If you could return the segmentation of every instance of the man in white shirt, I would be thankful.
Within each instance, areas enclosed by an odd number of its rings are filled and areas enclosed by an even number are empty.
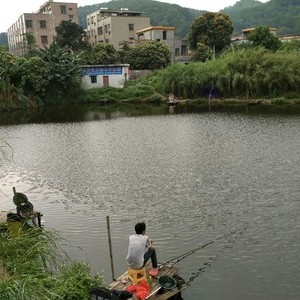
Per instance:
[[[145,235],[146,231],[146,226],[144,222],[135,224],[135,230],[136,234],[129,236],[129,242],[128,253],[126,259],[128,266],[132,269],[142,269],[151,257],[152,267],[156,269],[157,267],[156,249],[152,246],[153,242],[149,237]]]

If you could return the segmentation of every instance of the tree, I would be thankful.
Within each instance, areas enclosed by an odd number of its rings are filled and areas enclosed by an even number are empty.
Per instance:
[[[18,107],[19,102],[25,99],[24,93],[23,93],[22,89],[17,86],[11,81],[11,77],[17,72],[16,67],[16,61],[18,58],[14,55],[8,52],[9,51],[0,50],[0,105],[0,109],[5,108],[3,109],[8,109],[12,107]]]
[[[61,21],[60,25],[55,28],[57,36],[56,36],[55,40],[58,46],[62,48],[67,47],[72,50],[75,51],[83,50],[87,48],[88,44],[88,43],[83,41],[85,34],[85,32],[82,27],[75,23],[70,20],[68,21]]]
[[[230,45],[231,41],[231,36],[234,28],[232,23],[228,15],[223,13],[218,13],[208,12],[195,19],[192,24],[191,29],[189,36],[189,41],[191,49],[196,49],[199,42],[215,50],[216,54],[220,52],[225,48]]]
[[[197,61],[204,62],[208,60],[212,59],[213,55],[213,52],[211,48],[206,45],[202,43],[198,43],[197,48],[193,53],[192,58],[193,61]]]
[[[132,68],[141,70],[150,69],[152,70],[157,69],[161,69],[166,67],[170,64],[171,58],[171,53],[167,45],[161,42],[157,41],[152,41],[137,45],[128,50],[125,55],[124,62],[129,63]]]
[[[281,42],[278,37],[277,37],[270,32],[269,28],[264,26],[259,26],[261,27],[257,27],[254,31],[250,33],[248,39],[252,44],[254,46],[261,46],[267,49],[275,52],[276,51],[280,48],[281,44]]]
[[[38,50],[37,43],[36,45],[36,40],[33,34],[31,33],[26,33],[23,35],[24,51],[27,54],[24,56],[28,57],[35,56]]]
[[[83,63],[86,64],[94,65],[103,64],[113,64],[119,62],[120,58],[119,55],[113,45],[114,44],[106,43],[98,43],[88,51],[84,54]]]
[[[46,64],[49,71],[48,80],[47,90],[47,94],[55,95],[56,97],[61,96],[69,95],[73,92],[75,94],[81,86],[81,69],[80,64],[79,55],[75,54],[71,51],[66,50],[68,49],[58,47],[57,43],[52,43],[49,48],[47,48],[44,50],[40,50],[39,56]]]
[[[48,83],[49,73],[49,69],[46,62],[39,57],[31,57],[27,59],[21,56],[16,62],[18,72],[16,72],[12,78],[12,82],[21,87],[25,95],[33,98],[41,98],[45,95],[45,91]]]

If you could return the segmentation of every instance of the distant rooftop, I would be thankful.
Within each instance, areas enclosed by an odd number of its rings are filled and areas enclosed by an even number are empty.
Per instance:
[[[136,34],[145,32],[155,30],[165,30],[163,31],[171,30],[175,31],[175,27],[165,26],[153,26],[149,27],[136,31]]]
[[[144,13],[143,12],[135,11],[131,11],[127,8],[122,8],[119,10],[113,10],[108,8],[104,8],[102,7],[95,12],[97,12],[104,17],[107,16],[140,16]]]

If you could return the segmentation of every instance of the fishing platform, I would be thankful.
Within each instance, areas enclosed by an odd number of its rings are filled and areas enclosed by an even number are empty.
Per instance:
[[[25,194],[21,193],[17,193],[15,187],[13,187],[13,202],[16,207],[12,209],[6,211],[2,210],[0,212],[0,222],[8,224],[10,228],[14,228],[16,234],[19,229],[25,224],[30,225],[37,227],[42,227],[42,222],[41,218],[43,215],[38,211],[34,211],[34,207]]]
[[[145,299],[154,300],[154,299],[161,300],[168,300],[166,299],[178,300],[182,299],[181,297],[181,293],[187,286],[186,282],[178,274],[180,269],[171,264],[162,264],[159,269],[158,275],[154,277],[149,275],[149,271],[153,268],[150,262],[148,262],[145,267],[148,279],[148,283],[150,280],[150,287],[151,289],[149,294]],[[128,276],[128,270],[126,272],[113,281],[109,286],[109,289],[122,290],[127,290],[128,287],[132,285],[132,283]],[[159,284],[159,278],[163,276],[167,276],[173,278],[176,282],[176,286],[172,289],[166,289]],[[137,298],[134,293],[131,299],[135,300],[139,298]]]

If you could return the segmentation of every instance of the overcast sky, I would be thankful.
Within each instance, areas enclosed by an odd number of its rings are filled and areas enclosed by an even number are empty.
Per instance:
[[[24,13],[29,13],[36,12],[40,6],[48,1],[42,0],[0,0],[0,32],[6,32],[9,27]],[[234,5],[238,0],[165,0],[160,0],[160,2],[165,2],[170,3],[177,4],[183,7],[187,7],[201,10],[205,10],[209,11],[216,12],[228,6]],[[106,1],[96,0],[82,0],[74,1],[70,0],[60,1],[63,2],[76,3],[80,6],[90,5],[99,3],[103,3]],[[262,2],[266,2],[270,0],[260,0]],[[55,2],[61,2],[56,0]]]

